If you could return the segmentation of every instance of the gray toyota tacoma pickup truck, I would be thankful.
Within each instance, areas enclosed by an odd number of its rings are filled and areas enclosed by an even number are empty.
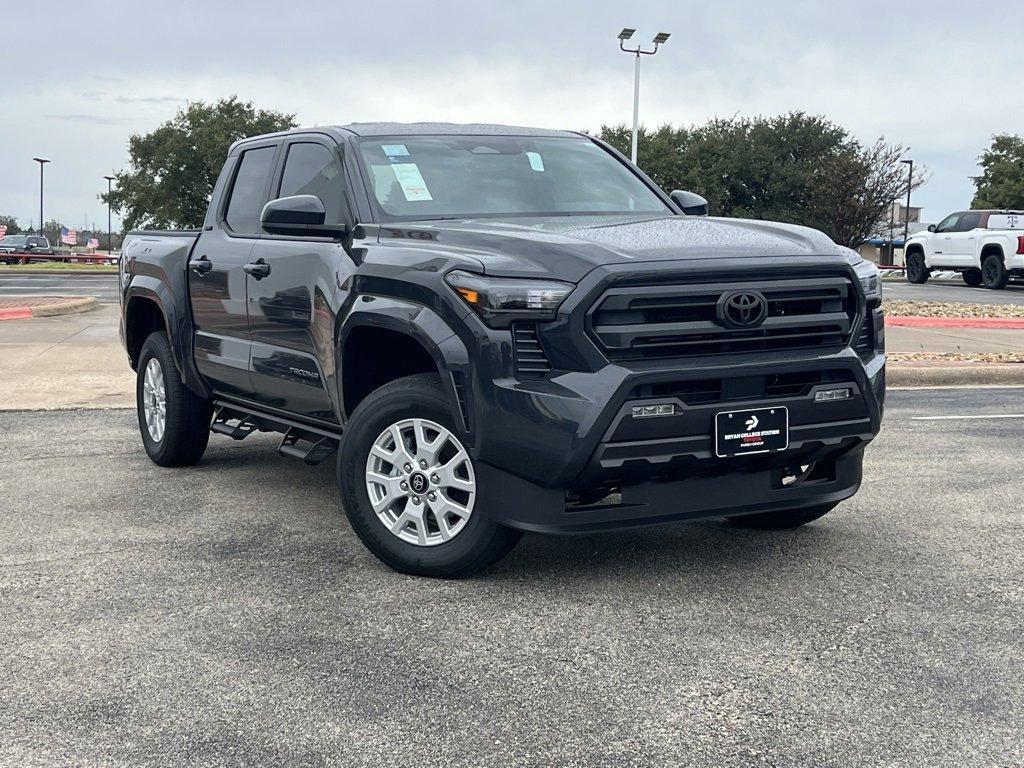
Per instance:
[[[524,532],[576,533],[713,517],[759,529],[794,527],[816,519],[859,490],[863,451],[881,427],[885,382],[881,288],[876,267],[817,231],[798,226],[708,217],[703,199],[687,191],[667,194],[611,147],[586,134],[499,126],[388,123],[299,130],[241,140],[231,147],[200,231],[136,231],[127,236],[121,268],[122,337],[137,378],[138,417],[143,445],[154,462],[167,467],[199,463],[211,432],[239,440],[257,430],[281,433],[280,452],[314,464],[336,455],[341,502],[355,532],[379,559],[405,573],[448,577],[466,576],[500,559]]]

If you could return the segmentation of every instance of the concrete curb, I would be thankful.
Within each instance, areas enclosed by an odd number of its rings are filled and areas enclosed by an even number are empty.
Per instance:
[[[87,312],[98,307],[99,303],[97,297],[70,297],[66,300],[56,304],[34,307],[29,304],[23,306],[0,309],[0,320],[23,319],[34,317],[49,317]]]
[[[991,386],[995,385],[1020,386],[1024,385],[1024,363],[963,363],[933,362],[917,363],[889,363],[886,368],[886,381],[888,386],[897,387],[954,386]]]

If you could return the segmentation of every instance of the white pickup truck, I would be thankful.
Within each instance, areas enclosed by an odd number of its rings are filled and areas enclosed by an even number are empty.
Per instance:
[[[929,226],[928,230],[910,237],[906,246],[906,274],[909,282],[919,284],[925,283],[933,270],[949,270],[959,272],[966,284],[973,287],[982,285],[992,289],[1003,289],[1011,280],[1024,282],[1024,211],[986,210],[973,210],[950,214],[937,225]]]

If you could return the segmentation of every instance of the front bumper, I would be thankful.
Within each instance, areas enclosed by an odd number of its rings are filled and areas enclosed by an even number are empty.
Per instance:
[[[859,489],[862,451],[879,431],[884,404],[885,360],[881,353],[865,363],[850,349],[808,359],[805,352],[752,365],[749,357],[731,363],[720,357],[704,366],[689,360],[684,368],[646,370],[642,367],[608,366],[593,374],[569,373],[538,382],[495,380],[475,448],[481,477],[479,507],[502,524],[530,531],[559,532],[583,531],[828,504],[851,496]],[[717,458],[713,448],[713,415],[720,411],[783,405],[790,410],[790,444],[786,451],[746,457]],[[566,508],[566,489],[584,495],[596,489],[621,489],[622,503],[607,507]],[[780,486],[782,470],[812,463],[822,467],[815,483]],[[630,416],[634,404],[674,402],[677,416],[637,420]],[[852,388],[852,398],[836,402],[814,402],[814,392],[838,384]],[[826,381],[788,389],[775,386],[768,395],[744,396],[763,382],[813,381],[819,376]],[[695,403],[686,392],[707,392],[707,382],[723,382],[720,397]],[[680,396],[645,396],[662,391],[677,391]]]

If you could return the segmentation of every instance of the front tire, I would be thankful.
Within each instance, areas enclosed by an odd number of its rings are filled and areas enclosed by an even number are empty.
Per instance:
[[[916,284],[924,284],[928,279],[930,275],[930,270],[926,265],[924,255],[918,252],[914,252],[907,257],[906,266],[906,276],[909,283]]]
[[[493,522],[476,505],[476,472],[437,375],[419,374],[392,381],[372,393],[357,407],[348,422],[338,456],[338,482],[347,517],[363,544],[380,560],[397,571],[413,575],[449,578],[465,578],[497,562],[515,546],[522,534]]]
[[[963,270],[962,276],[963,282],[968,286],[973,287],[977,287],[981,285],[983,281],[983,277],[982,270],[975,268]]]
[[[726,518],[728,523],[737,527],[764,530],[780,530],[797,528],[820,518],[836,507],[838,503],[833,503],[808,508],[761,513]]]
[[[986,288],[998,290],[1004,289],[1009,281],[1009,274],[1005,267],[1002,256],[997,254],[991,254],[984,258],[982,266],[982,272],[984,284]]]
[[[182,380],[174,360],[166,333],[156,332],[148,337],[142,347],[137,368],[137,411],[140,430],[147,454],[157,465],[169,467],[190,466],[200,461],[208,444],[212,414],[212,405],[189,390]]]

